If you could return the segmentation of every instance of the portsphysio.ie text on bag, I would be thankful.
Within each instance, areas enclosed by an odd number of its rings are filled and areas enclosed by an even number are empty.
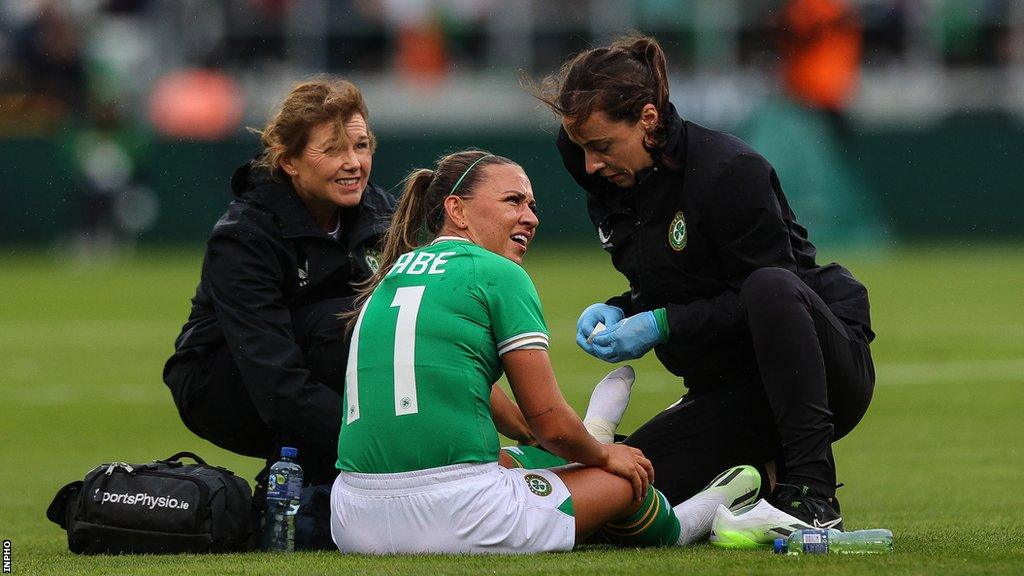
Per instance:
[[[47,511],[48,518],[67,530],[69,550],[79,554],[174,553],[230,552],[250,549],[252,540],[251,489],[246,481],[224,468],[207,465],[201,458],[189,452],[181,452],[166,459],[145,464],[107,463],[94,468],[83,480],[70,483],[59,491]],[[196,464],[186,464],[179,460],[184,457],[192,458]]]

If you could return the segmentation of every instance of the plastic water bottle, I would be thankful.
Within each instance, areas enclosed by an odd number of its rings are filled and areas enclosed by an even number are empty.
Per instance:
[[[277,552],[294,552],[295,520],[299,507],[303,481],[303,471],[295,459],[299,451],[292,447],[282,447],[280,460],[271,466],[268,482],[265,533],[265,550]]]
[[[775,553],[792,555],[815,554],[868,554],[893,552],[893,536],[891,531],[886,529],[872,529],[846,532],[820,529],[822,530],[799,530],[790,535],[788,539],[779,538],[775,540]]]

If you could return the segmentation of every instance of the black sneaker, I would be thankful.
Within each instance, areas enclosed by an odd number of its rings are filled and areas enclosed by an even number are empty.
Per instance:
[[[772,496],[771,501],[777,508],[817,528],[843,530],[843,522],[840,513],[840,504],[834,496],[827,497],[814,492],[807,486],[800,486],[778,483]]]

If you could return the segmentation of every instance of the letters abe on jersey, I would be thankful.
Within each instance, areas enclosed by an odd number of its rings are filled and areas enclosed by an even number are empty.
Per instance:
[[[409,252],[400,256],[390,270],[388,276],[399,274],[420,275],[425,273],[430,275],[446,273],[444,267],[447,263],[449,258],[458,252],[453,251],[446,251],[435,254],[428,252]]]

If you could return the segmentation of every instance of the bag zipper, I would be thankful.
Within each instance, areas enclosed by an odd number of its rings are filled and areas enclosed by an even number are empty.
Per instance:
[[[114,470],[118,468],[122,468],[127,471],[131,475],[133,475],[134,469],[131,465],[125,462],[111,462],[107,467],[105,474],[106,476],[110,476]]]

